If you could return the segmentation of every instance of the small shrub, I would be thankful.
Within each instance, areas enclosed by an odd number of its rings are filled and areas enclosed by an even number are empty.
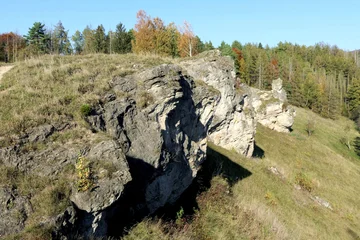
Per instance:
[[[302,173],[298,173],[295,178],[295,183],[297,184],[303,189],[309,192],[312,192],[314,188],[312,181],[309,178],[306,174]]]
[[[76,186],[77,184],[77,190],[81,192],[84,192],[92,188],[94,184],[94,183],[90,166],[90,162],[84,157],[83,156],[79,156],[76,163],[75,167],[76,171],[77,181]]]
[[[314,120],[309,119],[306,124],[305,129],[305,130],[310,138],[311,134],[312,136],[315,130],[315,124]]]
[[[92,111],[92,107],[88,104],[83,104],[80,109],[81,115],[84,117],[86,117],[90,115]]]
[[[184,208],[183,210],[182,206],[176,214],[176,224],[179,226],[183,224],[184,223],[183,219],[184,215]]]

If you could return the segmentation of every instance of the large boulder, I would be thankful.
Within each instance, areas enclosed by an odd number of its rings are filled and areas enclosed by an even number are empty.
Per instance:
[[[220,93],[204,83],[200,84],[195,81],[189,76],[183,73],[183,69],[176,65],[166,64],[125,77],[119,77],[112,80],[111,85],[112,89],[116,89],[117,95],[107,94],[101,102],[87,119],[94,131],[103,132],[115,140],[98,143],[84,156],[92,162],[99,162],[100,166],[106,162],[116,164],[119,171],[112,174],[111,178],[107,178],[98,180],[94,189],[87,192],[78,192],[74,190],[71,199],[78,209],[85,212],[83,219],[79,220],[82,229],[86,229],[85,234],[99,236],[107,232],[107,223],[125,211],[123,206],[150,214],[167,204],[174,203],[191,183],[206,157],[207,135],[216,106],[220,99]]]
[[[254,138],[256,130],[256,121],[252,111],[244,111],[245,108],[244,103],[248,93],[241,93],[235,87],[235,80],[234,61],[229,57],[222,57],[219,50],[205,52],[205,53],[199,57],[182,62],[181,65],[186,69],[187,73],[196,79],[204,82],[221,93],[221,99],[215,110],[213,119],[210,126],[208,139],[215,144],[227,149],[235,151],[249,157],[252,156],[254,148]]]
[[[272,86],[272,90],[270,91],[261,90],[247,87],[247,91],[250,92],[249,97],[249,103],[252,107],[256,117],[257,122],[258,122],[264,126],[276,131],[285,133],[290,131],[292,126],[294,122],[294,118],[296,114],[295,110],[287,103],[287,96],[285,91],[282,86],[282,79],[278,79],[273,81]]]

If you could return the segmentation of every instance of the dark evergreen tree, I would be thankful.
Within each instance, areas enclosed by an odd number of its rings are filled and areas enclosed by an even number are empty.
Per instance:
[[[99,25],[96,30],[94,36],[94,42],[95,52],[98,53],[106,53],[107,51],[107,37],[105,33],[105,29],[104,29],[103,25]]]
[[[27,45],[31,47],[35,52],[40,53],[44,53],[48,52],[48,50],[47,46],[50,39],[49,38],[46,34],[45,29],[45,25],[39,22],[35,22],[31,28],[29,28],[29,30],[28,35],[23,36],[26,40]]]
[[[196,48],[198,53],[204,52],[205,50],[205,45],[202,41],[199,36],[196,36],[197,42]]]
[[[240,42],[235,40],[235,42],[234,40],[231,46],[233,48],[235,48],[239,50],[242,50],[243,47]]]
[[[347,96],[348,107],[350,112],[350,116],[353,120],[358,121],[356,120],[360,119],[360,85],[358,82],[354,82],[354,83],[349,89]]]
[[[118,53],[127,53],[131,52],[131,36],[122,23],[120,23],[116,26],[116,30],[114,34],[110,37],[112,42],[111,41],[113,52]]]

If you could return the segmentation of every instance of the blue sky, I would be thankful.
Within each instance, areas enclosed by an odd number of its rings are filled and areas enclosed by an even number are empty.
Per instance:
[[[1,0],[0,7],[0,32],[16,31],[22,35],[27,34],[29,28],[35,21],[39,21],[50,27],[54,25],[60,20],[71,35],[77,30],[83,30],[87,24],[94,28],[102,23],[106,30],[115,29],[116,24],[122,22],[128,29],[133,28],[136,22],[136,12],[141,9],[145,10],[151,17],[160,17],[166,23],[174,22],[179,25],[185,20],[191,23],[195,33],[204,41],[212,41],[214,46],[218,46],[222,40],[230,44],[235,40],[245,43],[249,42],[256,43],[260,42],[264,45],[274,46],[281,41],[286,41],[303,45],[312,45],[319,42],[324,42],[348,50],[360,49],[360,0],[344,0],[340,1],[328,0],[297,0],[259,0],[251,1],[239,0],[205,1],[201,0],[197,1],[193,0],[144,1],[134,0],[126,1],[94,0],[64,0],[60,1],[50,0]]]

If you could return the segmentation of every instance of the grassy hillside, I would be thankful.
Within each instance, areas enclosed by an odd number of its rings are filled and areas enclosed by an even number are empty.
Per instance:
[[[103,95],[110,90],[109,82],[116,76],[125,76],[139,70],[165,63],[169,63],[170,59],[162,58],[155,56],[141,56],[132,54],[122,55],[107,55],[95,54],[97,55],[75,56],[44,56],[17,63],[13,69],[4,75],[0,82],[0,101],[1,105],[0,110],[0,147],[9,144],[4,141],[9,140],[14,134],[18,134],[31,127],[37,126],[46,123],[57,123],[73,121],[82,124],[82,108],[83,106],[96,104]],[[117,92],[115,94],[124,96],[125,93]],[[79,137],[85,133],[82,132],[77,134]],[[1,137],[5,135],[6,139]]]
[[[126,239],[257,239],[359,239],[360,229],[360,206],[359,202],[360,184],[360,159],[339,140],[346,136],[354,139],[357,134],[351,121],[341,118],[335,121],[322,118],[310,111],[298,108],[293,130],[290,134],[278,133],[258,125],[256,141],[258,147],[257,151],[263,158],[248,159],[210,144],[211,148],[221,154],[224,161],[230,160],[238,166],[248,170],[252,174],[241,180],[232,182],[235,176],[230,174],[222,174],[212,179],[210,188],[197,197],[198,210],[191,216],[182,215],[182,211],[179,207],[177,220],[173,223],[162,220],[147,219],[132,229]],[[314,133],[311,137],[307,137],[306,126],[309,118],[315,122]],[[315,199],[327,201],[330,205],[330,209],[322,205]],[[227,173],[226,166],[222,164],[223,170],[218,172]],[[345,131],[346,126],[350,126],[351,130]]]
[[[351,120],[343,118],[336,120],[325,119],[307,110],[298,108],[292,133],[287,134],[275,132],[258,125],[256,138],[258,158],[247,159],[231,151],[227,151],[210,143],[208,163],[216,163],[214,167],[208,169],[214,177],[208,180],[209,175],[200,176],[196,181],[201,192],[195,199],[185,199],[175,210],[174,221],[163,218],[146,219],[130,230],[124,239],[359,239],[360,231],[360,160],[353,150],[349,150],[345,144],[341,143],[341,139],[353,139],[358,135]],[[110,89],[108,82],[114,77],[127,75],[144,68],[173,61],[151,56],[141,57],[131,54],[125,55],[50,56],[18,63],[0,81],[0,147],[11,144],[12,138],[31,127],[46,123],[76,122],[78,126],[67,132],[52,135],[51,141],[73,144],[73,140],[85,142],[92,133],[86,126],[82,114],[83,106],[95,104]],[[10,170],[4,167],[0,169],[7,172],[0,176],[0,185],[8,184],[8,175],[11,176],[11,184],[17,184],[20,192],[32,190],[38,202],[39,214],[32,218],[35,223],[41,215],[56,215],[61,204],[52,202],[53,193],[64,187],[67,180],[47,189],[48,179],[37,178],[32,181],[20,175],[13,178]],[[309,138],[305,130],[310,119],[314,124],[314,133]],[[321,199],[331,204],[329,208],[319,204]],[[126,93],[115,92],[119,97]]]

